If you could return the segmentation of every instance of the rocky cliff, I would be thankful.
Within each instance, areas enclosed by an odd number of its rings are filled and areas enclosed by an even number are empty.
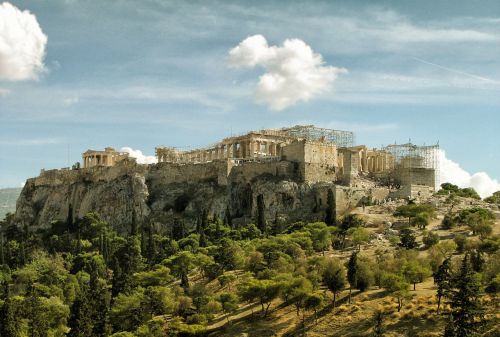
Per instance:
[[[277,163],[279,169],[247,175],[243,175],[228,162],[217,162],[189,165],[163,163],[152,165],[139,165],[132,162],[125,162],[113,167],[96,167],[88,169],[43,171],[38,177],[28,179],[18,199],[15,220],[20,225],[27,225],[33,228],[47,228],[53,220],[65,221],[70,217],[74,219],[80,218],[89,212],[96,212],[118,230],[124,232],[130,231],[133,225],[150,222],[156,222],[161,229],[167,230],[172,224],[181,221],[188,225],[194,225],[203,210],[223,218],[228,208],[235,223],[243,224],[254,222],[257,214],[257,197],[262,196],[264,202],[266,219],[273,221],[277,216],[286,221],[302,220],[311,221],[324,219],[327,206],[328,190],[333,190],[338,211],[343,211],[355,205],[363,195],[375,192],[335,186],[332,182],[314,183],[301,182],[289,173],[286,163]],[[285,176],[279,172],[288,172]]]

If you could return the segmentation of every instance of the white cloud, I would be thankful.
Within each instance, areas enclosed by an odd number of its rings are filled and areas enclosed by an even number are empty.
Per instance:
[[[299,39],[286,39],[282,46],[269,46],[265,38],[261,35],[254,35],[243,40],[240,44],[229,51],[229,66],[234,67],[253,67],[259,65],[265,69],[266,73],[260,77],[255,94],[257,102],[268,105],[272,110],[282,110],[301,101],[306,101],[328,90],[340,72],[346,74],[347,70],[330,66],[325,66],[321,55],[316,53],[303,41]]]
[[[500,184],[497,180],[492,178],[486,172],[479,172],[472,174],[461,168],[459,164],[447,158],[444,150],[440,150],[440,183],[448,182],[456,185],[462,188],[471,187],[475,189],[482,198],[487,197],[500,190]]]
[[[45,49],[47,42],[47,37],[42,31],[35,16],[28,11],[22,11],[8,2],[0,3],[0,80],[15,81],[37,79],[39,74],[46,69],[43,62],[45,55]]]
[[[155,156],[151,156],[143,154],[141,150],[135,150],[129,147],[123,147],[119,150],[122,152],[128,152],[131,157],[136,158],[137,163],[142,164],[152,164],[157,163],[157,159]]]

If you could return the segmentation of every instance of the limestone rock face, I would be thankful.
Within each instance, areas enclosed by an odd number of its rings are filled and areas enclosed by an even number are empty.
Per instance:
[[[257,199],[261,194],[265,205],[265,215],[270,223],[278,217],[283,218],[287,221],[302,220],[311,221],[324,219],[327,201],[328,190],[336,188],[333,183],[307,183],[281,178],[277,176],[262,175],[246,179],[240,175],[222,174],[224,166],[220,164],[215,165],[201,164],[199,168],[186,167],[189,175],[183,176],[183,166],[176,164],[139,165],[131,162],[126,162],[112,167],[97,167],[75,170],[63,170],[43,171],[39,177],[28,179],[18,200],[14,219],[18,225],[27,225],[33,228],[48,228],[54,220],[67,221],[70,217],[74,220],[82,217],[89,212],[95,212],[120,232],[130,232],[132,226],[153,222],[159,230],[168,231],[170,226],[179,221],[194,227],[203,209],[223,219],[228,207],[235,224],[253,223],[257,215]]]

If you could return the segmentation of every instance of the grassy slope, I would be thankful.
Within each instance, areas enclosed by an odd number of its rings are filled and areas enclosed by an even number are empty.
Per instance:
[[[0,189],[0,219],[3,219],[6,213],[10,212],[14,212],[16,207],[16,203],[17,199],[21,192],[22,188],[8,188],[4,189]]]
[[[441,336],[446,320],[446,315],[437,315],[436,310],[437,304],[435,294],[435,288],[432,278],[428,278],[424,283],[417,284],[416,291],[412,291],[414,297],[405,304],[402,310],[398,313],[395,299],[389,296],[384,291],[374,287],[363,293],[353,292],[352,303],[347,305],[348,291],[343,291],[334,310],[329,302],[317,313],[316,320],[313,312],[307,312],[305,318],[305,335],[312,337],[321,336],[351,336],[371,336],[373,324],[372,319],[375,310],[381,310],[386,313],[385,324],[387,330],[385,336],[389,337],[404,336],[409,330],[413,330],[416,336]],[[294,306],[283,306],[281,300],[276,300],[271,307],[270,314],[264,319],[261,314],[259,305],[247,305],[240,307],[237,313],[229,317],[231,323],[227,324],[227,319],[225,315],[218,317],[207,329],[212,332],[209,336],[239,336],[244,337],[257,336],[261,337],[272,336],[303,336],[302,314],[298,318]],[[367,208],[364,213],[361,209],[354,210],[372,224],[371,229],[374,233],[383,221],[395,221],[391,214],[393,209],[383,206],[374,206]],[[494,336],[500,329],[500,308],[497,300],[485,296],[484,301],[487,313],[489,336]],[[442,217],[447,210],[444,206],[440,208],[438,217],[428,228],[436,231],[440,236],[442,240],[451,239],[456,232],[467,232],[464,228],[447,231],[438,229]],[[372,242],[362,248],[363,254],[370,256],[378,249],[393,249],[386,240]],[[350,256],[351,252],[347,250],[343,252],[331,251],[327,255],[333,255],[345,260]],[[236,284],[231,285],[229,289],[222,289],[215,283],[210,284],[214,292],[236,290]],[[500,233],[500,221],[496,221],[494,234]],[[466,208],[471,206],[469,199],[457,208]],[[323,289],[330,300],[331,293]]]

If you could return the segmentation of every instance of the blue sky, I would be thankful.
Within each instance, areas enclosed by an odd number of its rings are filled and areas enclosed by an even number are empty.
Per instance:
[[[358,143],[376,147],[395,142],[434,143],[438,141],[449,159],[457,163],[468,173],[484,172],[494,179],[500,178],[500,137],[497,132],[500,122],[500,1],[253,1],[251,6],[243,2],[217,1],[96,1],[48,1],[9,1],[18,9],[31,11],[48,40],[45,48],[44,67],[37,79],[25,80],[0,79],[0,187],[19,186],[26,178],[37,175],[39,170],[67,166],[69,147],[70,164],[80,160],[81,153],[89,148],[130,147],[152,156],[156,145],[166,145],[182,147],[206,145],[229,135],[252,129],[310,123],[325,127],[355,131]],[[233,68],[228,66],[229,51],[245,39],[256,34],[262,35],[270,46],[281,46],[286,39],[300,39],[322,57],[325,67],[345,68],[348,72],[338,74],[331,89],[278,111],[256,102],[255,91],[260,78],[267,70],[262,66]]]

